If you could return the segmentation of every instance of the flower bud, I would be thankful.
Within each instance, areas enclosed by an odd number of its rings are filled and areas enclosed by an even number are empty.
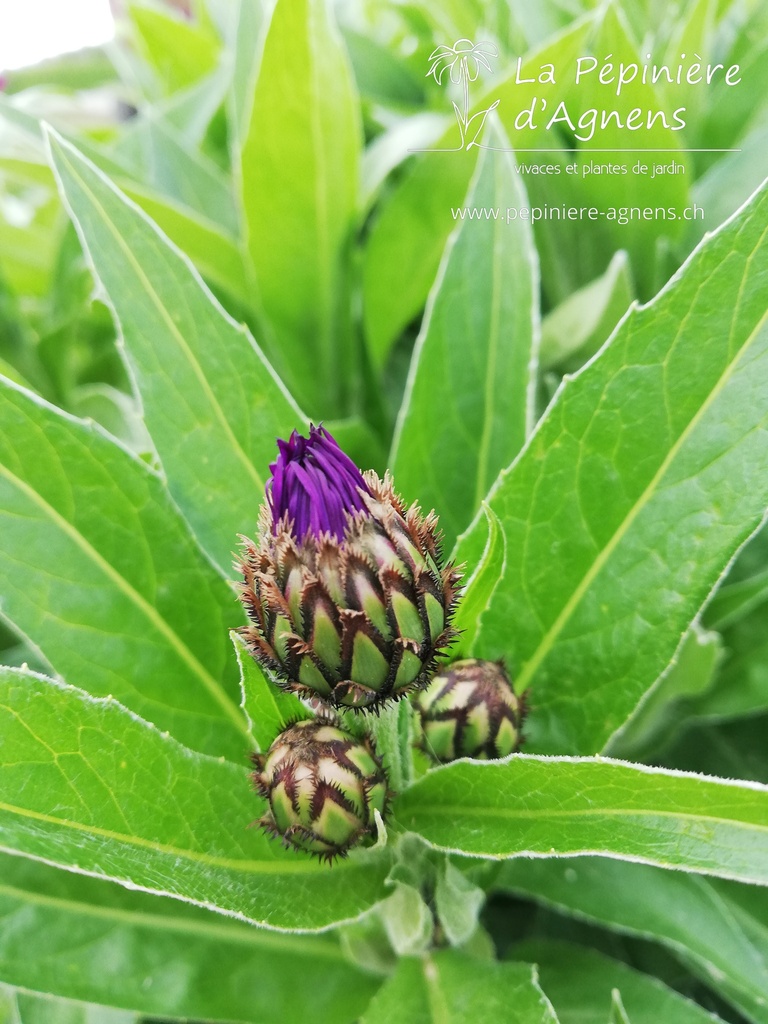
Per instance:
[[[468,658],[448,665],[437,674],[427,688],[416,696],[414,705],[421,719],[422,735],[420,746],[437,762],[447,762],[463,757],[490,759],[504,757],[518,748],[521,740],[520,727],[522,715],[521,703],[513,691],[502,663]]]
[[[459,576],[450,565],[442,567],[436,515],[422,516],[417,506],[406,508],[387,477],[382,481],[373,471],[363,474],[323,428],[312,427],[308,439],[294,433],[288,442],[278,441],[280,455],[272,466],[256,544],[244,537],[245,553],[239,566],[245,580],[239,592],[252,625],[240,631],[253,656],[287,689],[337,707],[372,708],[426,684],[434,670],[435,658],[455,637],[449,622],[456,598]]]
[[[327,718],[296,722],[278,735],[266,755],[252,755],[258,769],[252,776],[255,789],[268,801],[269,809],[259,823],[270,834],[282,837],[286,846],[293,846],[329,860],[346,854],[350,848],[376,836],[375,810],[384,816],[389,796],[387,776],[369,738],[360,740]]]

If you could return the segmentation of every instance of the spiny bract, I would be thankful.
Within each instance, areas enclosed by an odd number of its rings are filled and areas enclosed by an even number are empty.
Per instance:
[[[455,637],[449,622],[456,598],[459,575],[450,565],[442,567],[436,516],[403,504],[387,475],[383,481],[372,471],[363,474],[323,428],[311,428],[309,439],[294,433],[289,442],[279,441],[280,454],[272,469],[256,544],[244,537],[245,552],[239,566],[244,578],[239,593],[252,624],[240,631],[251,653],[284,687],[306,697],[314,696],[335,707],[372,708],[427,684],[434,671],[436,657]]]
[[[521,703],[515,694],[501,663],[476,659],[465,659],[444,667],[426,689],[417,695],[414,705],[420,716],[422,729],[421,746],[437,762],[447,762],[463,757],[490,759],[503,757],[513,752],[520,744]]]
[[[285,843],[329,860],[346,854],[352,847],[376,837],[375,810],[384,817],[389,796],[387,776],[370,740],[357,738],[327,718],[296,722],[278,735],[266,755],[255,754],[252,759],[258,770],[252,776],[255,789],[268,801],[269,811],[259,822],[269,834],[282,837]]]

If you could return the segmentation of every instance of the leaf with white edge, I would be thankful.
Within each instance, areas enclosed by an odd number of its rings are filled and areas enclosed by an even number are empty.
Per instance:
[[[457,535],[467,526],[498,473],[509,465],[524,443],[534,424],[539,333],[538,264],[530,223],[519,219],[508,223],[500,216],[463,220],[448,242],[412,359],[410,374],[389,461],[399,489],[407,499],[438,511],[447,546],[452,547]],[[522,208],[529,204],[504,131],[495,120],[486,134],[464,207],[472,213]]]
[[[313,931],[359,916],[386,895],[384,881],[390,865],[387,854],[355,852],[332,867],[296,850],[287,850],[251,825],[264,809],[264,802],[251,790],[246,767],[193,752],[130,713],[113,700],[92,698],[82,692],[29,672],[0,669],[0,848],[81,873],[115,881],[128,887],[175,898],[273,929]]]
[[[435,1024],[474,1024],[478,1021],[492,1024],[557,1024],[557,1018],[550,1003],[538,985],[536,971],[529,965],[476,959],[452,950],[435,952],[422,958],[403,958],[391,978],[384,984],[362,1016],[360,1024]]]
[[[470,856],[501,859],[523,856],[554,857],[590,853],[768,885],[768,787],[753,783],[729,781],[598,758],[541,757],[517,753],[504,761],[457,761],[429,772],[396,798],[392,812],[398,823],[440,850]]]
[[[714,983],[734,1004],[754,1020],[768,1022],[768,1005],[764,996],[768,993],[768,890],[640,865],[584,857],[566,861],[513,861],[504,865],[494,883],[497,888],[540,901],[564,912],[622,933],[660,942],[683,959],[705,982]]]
[[[241,705],[257,748],[261,752],[266,751],[277,736],[288,724],[313,717],[309,709],[294,695],[279,688],[268,676],[248,651],[238,633],[230,632],[240,671]]]
[[[0,976],[20,988],[83,1001],[104,1003],[159,1017],[272,1024],[311,1019],[320,1024],[356,1019],[378,987],[378,981],[349,964],[333,936],[286,936],[250,926],[174,900],[132,892],[114,884],[50,868],[28,858],[0,854]]]
[[[217,303],[185,256],[174,247],[136,206],[122,195],[98,169],[55,133],[49,130],[51,157],[67,206],[120,327],[127,356],[143,406],[147,427],[160,457],[172,497],[192,525],[202,545],[226,575],[230,572],[231,552],[239,533],[252,533],[264,493],[267,466],[275,454],[275,438],[305,424],[301,414],[246,329],[236,324]]]
[[[522,455],[501,475],[487,501],[505,528],[507,555],[504,574],[483,617],[475,653],[493,659],[503,656],[515,667],[521,692],[531,687],[531,712],[525,725],[529,749],[542,753],[593,753],[603,748],[673,657],[683,635],[709,597],[732,557],[762,522],[768,502],[768,474],[763,472],[768,448],[768,193],[765,189],[716,234],[707,239],[650,305],[630,310],[604,351],[564,385]],[[463,543],[474,549],[470,530]]]
[[[239,168],[248,247],[255,270],[260,307],[275,336],[269,353],[276,367],[303,405],[311,411],[336,408],[349,375],[350,348],[349,327],[344,309],[349,300],[349,242],[355,227],[358,201],[362,131],[358,97],[348,57],[333,17],[333,7],[323,0],[278,0],[266,32],[248,128],[244,137]]]
[[[506,545],[505,536],[498,518],[484,502],[482,508],[487,527],[487,538],[480,558],[476,561],[468,556],[466,564],[475,566],[464,587],[463,593],[453,620],[453,626],[461,634],[453,648],[456,658],[471,656],[475,641],[479,631],[481,616],[490,603],[493,592],[503,574],[506,554]]]
[[[665,985],[655,977],[641,973],[623,963],[591,949],[561,941],[528,940],[513,948],[515,959],[524,959],[537,965],[542,987],[552,1001],[561,1024],[593,1024],[608,1018],[614,991],[618,991],[623,1005],[633,1024],[721,1024],[720,1019]]]
[[[54,670],[96,696],[110,695],[194,749],[239,760],[250,745],[245,721],[238,707],[236,667],[226,637],[226,630],[242,617],[233,594],[198,548],[157,474],[95,427],[61,412],[11,384],[0,386],[0,575],[3,579],[2,614],[42,652]]]
[[[434,928],[432,915],[419,890],[405,883],[397,882],[394,891],[380,906],[378,910],[384,925],[390,944],[398,956],[417,956],[425,953],[432,943]]]

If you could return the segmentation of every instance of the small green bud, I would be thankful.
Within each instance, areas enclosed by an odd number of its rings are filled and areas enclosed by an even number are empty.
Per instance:
[[[520,727],[522,715],[521,703],[515,694],[501,663],[475,659],[466,659],[452,664],[439,671],[427,688],[415,696],[414,705],[420,716],[422,729],[421,746],[437,762],[447,762],[463,757],[490,759],[504,757],[518,748],[521,740]]]
[[[285,846],[293,846],[328,860],[344,855],[355,845],[368,843],[376,838],[375,811],[384,817],[389,796],[387,775],[370,739],[359,739],[326,718],[296,722],[278,735],[266,755],[256,754],[252,759],[258,770],[252,776],[254,787],[268,802],[269,810],[258,822],[270,835],[282,837]]]

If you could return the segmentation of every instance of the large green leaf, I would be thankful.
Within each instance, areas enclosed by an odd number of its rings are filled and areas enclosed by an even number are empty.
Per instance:
[[[228,648],[226,630],[242,618],[231,592],[198,548],[156,474],[93,426],[73,419],[10,384],[0,388],[0,570],[3,580],[3,614],[39,648],[53,669],[95,695],[111,695],[193,748],[238,759],[249,745],[244,717],[239,710],[236,666]]]
[[[344,46],[325,0],[278,0],[266,35],[247,133],[243,144],[240,176],[250,255],[255,267],[261,308],[275,335],[270,357],[299,400],[314,412],[335,415],[350,357],[346,307],[348,303],[349,249],[358,200],[361,129],[356,89]]]
[[[530,940],[514,947],[514,957],[537,963],[543,989],[552,1001],[561,1024],[596,1024],[608,1020],[613,991],[618,991],[631,1024],[718,1024],[721,1020],[679,994],[654,977],[643,974],[620,962],[587,948],[563,942]]]
[[[516,861],[505,864],[495,883],[500,888],[540,900],[566,912],[616,930],[660,942],[682,957],[707,983],[715,983],[718,989],[754,1021],[768,1022],[768,1008],[764,998],[768,990],[768,890],[653,868],[649,866],[578,857],[571,861]]]
[[[410,957],[401,960],[394,975],[386,982],[362,1017],[361,1024],[391,1024],[396,1021],[406,1024],[473,1024],[480,1020],[488,1024],[557,1024],[557,1020],[549,1002],[537,984],[535,972],[527,965],[475,959],[457,951],[437,951],[421,959]]]
[[[524,452],[491,492],[488,503],[505,528],[506,568],[482,621],[476,651],[486,658],[504,656],[516,671],[519,691],[532,687],[527,733],[532,751],[592,753],[602,748],[671,660],[684,632],[712,592],[734,552],[759,525],[768,504],[768,475],[764,474],[768,412],[768,289],[766,232],[767,190],[703,245],[651,304],[631,310],[601,354],[565,385]],[[458,561],[471,561],[483,542],[469,533],[459,546]],[[484,537],[485,523],[478,519],[477,528]]]
[[[398,822],[441,850],[474,856],[502,859],[519,856],[564,856],[591,853],[768,885],[768,787],[746,782],[739,783],[604,759],[555,758],[515,755],[503,762],[458,761],[432,771],[395,799],[394,812]]]
[[[170,896],[276,929],[318,930],[340,920],[354,918],[383,897],[388,858],[380,853],[351,856],[332,868],[294,850],[286,850],[251,825],[263,810],[263,801],[252,793],[245,767],[193,752],[139,719],[111,699],[98,699],[33,673],[0,668],[0,847],[50,863],[156,894]]]
[[[176,901],[129,891],[110,883],[52,869],[27,858],[0,856],[0,977],[12,985],[78,1000],[100,1002],[158,1016],[273,1024],[309,1019],[326,1024],[357,1018],[376,989],[377,981],[346,962],[336,941],[329,936],[285,936],[249,926]]]
[[[144,410],[147,426],[161,459],[171,494],[194,528],[204,548],[228,574],[238,533],[252,533],[264,492],[267,463],[274,457],[276,436],[285,436],[304,419],[247,331],[229,318],[205,287],[187,259],[164,238],[155,226],[76,150],[55,134],[50,135],[51,154],[64,196],[84,246],[118,320]]]
[[[408,499],[437,510],[448,549],[469,522],[499,472],[510,463],[523,444],[534,423],[539,326],[538,309],[538,267],[530,222],[499,217],[463,220],[447,247],[413,357],[407,392],[398,421],[390,464],[398,487]],[[467,209],[503,211],[528,205],[507,139],[497,124],[488,133],[465,204]]]

